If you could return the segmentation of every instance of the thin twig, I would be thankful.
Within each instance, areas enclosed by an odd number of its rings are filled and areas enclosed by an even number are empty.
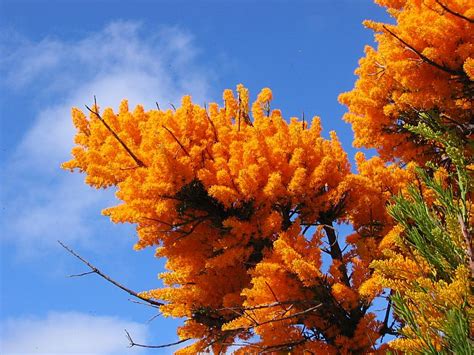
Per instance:
[[[207,107],[205,105],[204,108],[206,113],[206,117],[211,126],[213,130],[215,141],[216,142],[218,142],[218,136],[216,128],[213,122],[209,116],[207,111]]]
[[[166,127],[167,126],[162,125],[163,128],[169,132],[177,143],[178,143],[181,148],[185,153],[188,157],[190,156],[187,150],[186,149],[174,134],[171,130]]]
[[[164,348],[169,347],[180,344],[187,341],[191,340],[191,338],[182,339],[182,340],[172,343],[165,344],[161,345],[148,345],[136,343],[133,340],[129,332],[125,329],[125,331],[127,338],[129,341],[129,346],[130,348],[135,346],[139,347],[148,348],[153,348],[155,349],[160,348]]]
[[[291,300],[290,300],[288,301],[275,302],[261,305],[250,307],[226,307],[217,309],[217,311],[230,310],[238,310],[242,311],[249,310],[255,310],[267,308],[277,307],[281,307],[281,305],[303,304],[314,303],[314,301]]]
[[[147,323],[151,323],[153,320],[162,315],[162,313],[158,313],[156,314],[147,321]]]
[[[236,330],[240,329],[244,330],[248,330],[263,325],[286,320],[294,318],[311,312],[314,311],[319,308],[324,304],[322,303],[319,304],[313,307],[307,309],[303,311],[294,313],[288,316],[282,317],[281,318],[273,319],[259,323],[254,326],[252,326],[245,328],[238,328],[234,330]]]
[[[157,306],[161,306],[165,303],[158,302],[141,296],[136,292],[124,286],[111,278],[105,274],[70,248],[62,242],[58,240],[58,243],[66,250],[90,268],[92,272],[84,273],[84,275],[88,274],[95,273],[114,285],[119,288],[131,295],[148,303]]]
[[[96,110],[93,110],[86,105],[85,106],[89,112],[93,113],[103,124],[106,128],[117,140],[132,158],[140,167],[142,167],[146,166],[127,146],[122,140],[113,130],[97,111],[97,105],[96,98],[94,95],[94,109]]]
[[[90,272],[86,272],[79,274],[74,274],[68,276],[70,277],[80,277],[90,274],[95,273],[95,271],[88,271]]]
[[[143,305],[148,307],[157,308],[159,309],[161,307],[151,304],[142,302],[132,299],[129,298],[128,301],[129,301],[136,304]]]

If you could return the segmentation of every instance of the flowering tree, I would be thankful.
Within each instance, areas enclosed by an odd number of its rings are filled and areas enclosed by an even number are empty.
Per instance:
[[[235,92],[224,90],[222,108],[213,103],[206,107],[195,105],[187,95],[178,109],[145,111],[140,105],[130,112],[126,101],[122,102],[118,113],[94,105],[87,116],[78,109],[73,109],[73,121],[78,130],[72,160],[63,164],[63,168],[85,172],[87,184],[97,188],[116,187],[121,204],[103,211],[114,223],[129,222],[137,225],[138,242],[134,248],[156,247],[156,256],[166,258],[168,271],[160,275],[166,287],[143,292],[138,296],[159,305],[164,315],[187,319],[177,332],[181,340],[196,340],[177,353],[195,353],[208,349],[220,354],[233,344],[243,353],[280,350],[324,354],[364,353],[385,350],[378,340],[386,334],[405,335],[395,346],[402,350],[418,349],[406,340],[429,328],[431,323],[418,327],[421,311],[414,315],[416,324],[409,323],[417,304],[408,305],[406,300],[420,284],[405,275],[414,270],[430,282],[435,293],[447,287],[463,302],[468,302],[469,262],[468,253],[458,255],[447,278],[439,278],[441,272],[411,240],[409,232],[414,220],[403,206],[413,200],[436,210],[436,199],[414,194],[409,182],[416,180],[415,162],[425,170],[427,178],[420,182],[420,191],[435,190],[431,175],[463,171],[463,181],[451,190],[451,203],[463,207],[462,223],[457,225],[461,234],[453,232],[458,210],[452,209],[442,215],[432,212],[429,217],[440,218],[452,228],[443,236],[461,251],[470,250],[471,220],[468,169],[472,120],[473,32],[469,1],[456,0],[450,8],[438,1],[382,1],[397,21],[396,25],[368,24],[378,32],[379,50],[369,49],[358,70],[359,79],[354,90],[340,97],[350,107],[346,119],[353,124],[356,144],[377,148],[381,155],[367,160],[361,152],[356,155],[357,173],[352,173],[347,156],[333,131],[328,140],[321,137],[321,126],[317,117],[310,123],[293,118],[286,122],[279,110],[271,108],[272,92],[264,88],[250,108],[248,90],[239,84]],[[391,288],[400,327],[389,324],[390,305],[383,319],[377,319],[371,308],[374,299],[382,294],[384,288]],[[341,223],[351,224],[355,232],[343,238],[336,227]],[[444,165],[443,170],[431,169],[424,165],[429,159]],[[424,343],[444,347],[441,335]],[[469,323],[469,307],[457,307]],[[387,209],[387,205],[399,194],[395,207]],[[455,149],[464,160],[453,160]],[[430,237],[426,228],[424,243],[428,246]],[[449,27],[449,37],[438,26]],[[387,165],[393,159],[405,163]],[[424,306],[429,298],[417,300]],[[448,143],[438,137],[451,137]],[[442,303],[448,295],[436,299]]]
[[[472,120],[474,84],[474,8],[470,0],[426,0],[379,0],[375,1],[385,6],[396,22],[392,25],[366,21],[365,25],[374,30],[378,48],[366,47],[366,56],[360,60],[360,67],[355,71],[359,78],[353,90],[340,96],[340,101],[348,106],[349,111],[343,118],[352,124],[355,136],[354,144],[359,147],[376,148],[383,160],[402,159],[406,162],[413,160],[423,162],[438,154],[438,150],[427,140],[405,128],[406,124],[417,124],[420,119],[418,112],[434,110],[439,113],[442,124],[457,129],[466,140],[473,132],[473,124]]]
[[[472,209],[473,140],[474,118],[474,7],[471,1],[458,0],[446,2],[439,0],[387,0],[379,2],[387,7],[396,21],[396,25],[390,25],[367,22],[368,26],[378,32],[376,39],[379,45],[377,50],[369,47],[357,70],[359,78],[353,91],[341,95],[340,100],[350,108],[344,119],[354,124],[355,145],[376,148],[383,159],[418,162],[417,182],[394,200],[388,210],[397,223],[380,244],[384,249],[384,258],[370,264],[376,271],[362,287],[368,290],[390,288],[396,313],[403,325],[399,332],[400,338],[390,344],[395,349],[412,353],[443,353],[472,354],[474,350],[472,341],[473,301],[471,289],[474,267],[472,239],[474,215]]]

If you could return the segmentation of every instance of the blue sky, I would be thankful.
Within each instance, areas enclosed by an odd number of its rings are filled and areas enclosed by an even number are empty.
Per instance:
[[[272,88],[275,99],[271,107],[281,108],[286,116],[321,116],[325,135],[331,130],[336,130],[350,156],[354,155],[351,127],[340,119],[345,109],[337,101],[338,94],[351,89],[355,81],[354,70],[366,44],[371,44],[374,36],[360,24],[366,18],[388,20],[383,10],[368,0],[258,1],[154,1],[0,0],[0,152],[1,168],[0,263],[1,268],[0,353],[53,353],[76,352],[100,354],[132,353],[141,349],[128,349],[123,329],[127,328],[137,341],[154,344],[176,341],[175,330],[180,320],[158,318],[148,322],[155,314],[153,309],[129,302],[127,295],[94,275],[78,278],[67,278],[71,274],[87,271],[85,267],[61,249],[56,241],[60,239],[119,281],[138,291],[160,286],[157,275],[163,268],[164,261],[153,258],[153,250],[137,252],[132,250],[135,239],[133,226],[112,224],[99,213],[102,209],[115,203],[112,191],[95,191],[84,185],[82,176],[61,171],[58,165],[69,158],[73,132],[70,116],[71,106],[84,107],[96,95],[101,105],[117,108],[121,98],[128,98],[132,106],[139,103],[151,109],[157,100],[162,106],[178,102],[183,94],[191,94],[197,103],[220,101],[222,90],[242,83],[250,88],[253,98],[263,86]],[[173,351],[168,349],[148,353],[165,354]]]

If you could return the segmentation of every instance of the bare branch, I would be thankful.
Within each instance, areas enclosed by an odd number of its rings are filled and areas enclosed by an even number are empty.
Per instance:
[[[156,314],[147,321],[147,323],[150,323],[158,317],[162,315],[162,313],[160,312]]]
[[[148,307],[157,308],[159,309],[161,307],[151,304],[142,302],[129,298],[128,301],[129,301],[136,304],[143,305]]]
[[[191,338],[182,339],[182,340],[172,343],[165,344],[161,345],[148,345],[136,343],[133,340],[129,332],[125,329],[125,331],[127,338],[129,342],[129,346],[130,348],[135,346],[139,347],[148,348],[153,348],[153,349],[170,347],[176,345],[180,344],[187,341],[191,340]]]
[[[113,130],[97,111],[96,112],[97,108],[96,98],[94,95],[94,110],[93,110],[86,105],[85,106],[89,112],[93,113],[103,124],[107,129],[117,140],[132,158],[137,164],[138,166],[142,167],[146,166],[127,146],[122,140]]]
[[[88,271],[90,272],[86,272],[79,274],[74,274],[68,276],[70,277],[80,277],[90,274],[95,273],[95,271]]]
[[[165,303],[158,302],[141,296],[136,292],[124,286],[111,278],[86,260],[62,242],[58,240],[58,243],[66,250],[90,268],[91,272],[84,273],[84,275],[95,273],[114,285],[119,288],[131,295],[148,303],[155,306],[161,306]],[[80,274],[76,276],[81,276]]]
[[[391,298],[388,298],[388,302],[382,326],[379,331],[380,334],[384,335],[388,333],[391,330],[388,325],[390,314],[391,310],[392,302]]]

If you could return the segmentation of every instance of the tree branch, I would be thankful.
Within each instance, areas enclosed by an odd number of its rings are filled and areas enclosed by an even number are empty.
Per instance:
[[[132,158],[138,165],[138,166],[142,167],[146,166],[127,146],[121,139],[113,130],[101,116],[97,111],[97,107],[96,98],[94,95],[94,109],[96,110],[93,110],[86,105],[85,106],[89,112],[95,114],[98,119],[102,122],[107,129],[117,140]]]
[[[182,340],[172,343],[165,344],[161,345],[148,345],[136,343],[133,340],[129,332],[125,329],[126,336],[129,341],[129,346],[130,348],[136,346],[136,347],[151,348],[156,349],[160,348],[164,348],[173,346],[178,345],[184,342],[191,340],[191,338],[182,339]]]
[[[171,130],[166,127],[167,126],[162,125],[162,127],[170,133],[174,139],[179,145],[184,152],[188,157],[190,156],[187,150],[186,149],[174,134]]]
[[[294,313],[288,316],[283,317],[269,320],[259,323],[256,322],[256,324],[252,326],[250,326],[246,328],[238,328],[233,330],[247,330],[258,327],[263,325],[272,323],[286,320],[301,316],[314,311],[324,305],[322,304],[324,303],[319,303],[318,305],[314,306],[302,311]]]
[[[460,75],[464,75],[463,71],[460,71],[454,70],[443,65],[441,65],[435,62],[424,55],[419,51],[412,46],[397,35],[394,32],[387,28],[387,26],[383,25],[383,28],[391,35],[411,50],[416,54],[424,61],[440,70],[450,74],[459,76]]]
[[[62,247],[79,260],[86,265],[92,270],[83,274],[71,275],[72,276],[81,276],[89,274],[95,273],[103,278],[110,283],[128,293],[129,294],[150,304],[157,307],[164,305],[164,303],[158,302],[141,296],[136,292],[124,286],[111,278],[86,260],[62,242],[58,240],[58,242]]]
[[[336,259],[341,262],[339,269],[342,275],[342,280],[346,286],[351,287],[350,282],[347,271],[347,267],[343,260],[343,254],[339,244],[337,238],[334,227],[332,226],[332,222],[323,225],[324,230],[328,238],[330,249],[330,254],[333,260]]]
[[[471,23],[474,23],[474,19],[469,18],[459,13],[452,10],[447,6],[440,1],[439,0],[435,0],[438,5],[442,7],[445,11],[455,16],[465,20]]]

